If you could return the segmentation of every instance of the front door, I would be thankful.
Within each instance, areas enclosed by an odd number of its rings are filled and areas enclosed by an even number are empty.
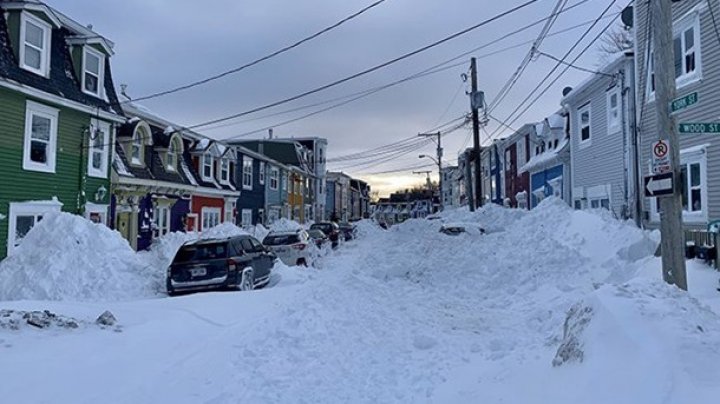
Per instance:
[[[136,237],[132,237],[132,212],[118,212],[116,219],[116,226],[122,237],[126,239],[130,244],[133,249],[136,249]]]

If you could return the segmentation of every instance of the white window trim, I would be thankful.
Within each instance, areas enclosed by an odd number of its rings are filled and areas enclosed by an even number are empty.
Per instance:
[[[213,227],[218,224],[222,223],[222,209],[217,207],[203,207],[201,210],[201,231],[207,230]],[[206,219],[205,221],[206,213],[208,217],[210,215],[217,216],[217,223],[212,226],[207,226]]]
[[[27,12],[23,11],[21,14],[20,28],[19,59],[19,64],[21,68],[44,77],[49,77],[50,65],[50,50],[52,45],[51,40],[52,29],[51,25]],[[33,67],[25,64],[25,39],[26,23],[28,21],[42,28],[43,32],[43,43],[45,45],[41,52],[40,70]]]
[[[82,64],[81,81],[81,90],[86,94],[94,96],[100,98],[105,98],[104,91],[104,77],[105,59],[105,55],[89,46],[85,45],[83,48]],[[99,58],[98,91],[96,93],[86,90],[85,86],[86,66],[86,54],[89,53]]]
[[[250,209],[242,209],[241,214],[241,225],[244,226],[251,226],[252,224],[252,210]]]
[[[709,220],[708,197],[707,156],[707,144],[685,149],[680,151],[681,166],[688,165],[695,163],[700,163],[701,193],[701,199],[702,209],[699,211],[691,212],[683,210],[682,214],[683,222],[688,223],[705,223]],[[660,222],[660,216],[657,209],[658,204],[652,200],[658,198],[646,198],[650,205],[651,221],[656,222]],[[690,182],[686,181],[686,186],[690,187]],[[691,197],[689,192],[688,198]],[[692,202],[689,199],[688,203]]]
[[[243,157],[242,184],[242,188],[245,190],[253,190],[253,159],[246,156]],[[246,181],[246,174],[249,179],[249,185]]]
[[[48,201],[28,202],[13,202],[9,203],[9,214],[7,246],[7,255],[9,256],[15,251],[16,220],[18,216],[32,216],[46,215],[53,212],[60,212],[63,204],[56,199]]]
[[[609,135],[614,134],[620,131],[622,126],[622,104],[621,91],[617,86],[607,91],[606,96],[607,124],[607,130]],[[617,113],[617,122],[611,124],[612,119],[612,115],[611,100],[612,96],[617,96],[617,103],[616,107]]]
[[[230,182],[230,163],[231,165],[230,159],[226,158],[221,158],[220,161],[219,179],[220,183],[225,184],[229,184]],[[227,167],[223,167],[223,163],[227,163]]]
[[[153,224],[155,228],[153,232],[153,238],[161,237],[169,233],[171,229],[172,207],[169,205],[160,205],[155,207],[153,211]],[[160,214],[164,212],[164,218],[165,226],[159,226]]]
[[[207,181],[209,182],[213,181],[213,168],[214,164],[212,155],[206,152],[200,156],[200,174],[203,181]],[[205,174],[205,167],[207,166],[206,162],[206,158],[209,158],[210,174],[209,176]]]
[[[135,128],[132,136],[129,147],[129,161],[132,166],[144,167],[145,163],[145,148],[148,144],[149,138],[151,134],[148,127],[143,126],[139,126]],[[139,160],[136,160],[133,156],[133,148],[135,144],[135,140],[138,138],[141,140],[139,150]]]
[[[104,226],[108,224],[107,218],[108,218],[109,205],[105,204],[98,204],[87,202],[85,206],[85,212],[84,217],[89,220],[91,219],[91,214],[96,213],[100,214],[101,222]]]
[[[265,184],[265,169],[266,167],[265,162],[261,161],[260,163],[259,161],[259,182],[262,186],[263,185]]]
[[[275,167],[271,167],[270,169],[270,173],[269,188],[274,191],[278,190],[280,181],[279,169]],[[273,179],[275,181],[275,185],[273,188]]]
[[[590,146],[592,142],[593,133],[592,122],[593,121],[591,104],[587,103],[577,109],[578,138],[578,144],[580,149]],[[582,132],[583,126],[581,116],[587,110],[589,119],[588,120],[589,136],[587,140],[582,140]]]
[[[673,22],[673,42],[677,34],[681,36],[681,41],[685,42],[683,36],[685,30],[692,26],[694,30],[695,66],[695,71],[688,74],[683,73],[681,76],[675,79],[676,85],[676,89],[681,89],[689,85],[702,80],[702,62],[700,20],[699,11],[694,11]],[[651,86],[651,74],[655,69],[650,69],[651,63],[649,59],[645,64],[647,68],[645,84],[647,103],[655,102],[655,92]],[[650,43],[650,58],[654,58],[654,44]],[[673,47],[673,59],[674,57],[674,44]]]
[[[88,153],[88,160],[87,164],[88,168],[88,176],[96,178],[108,179],[109,152],[111,147],[110,138],[110,124],[93,118],[91,120],[88,138],[89,142]],[[92,136],[97,128],[101,131],[103,138],[102,137],[103,152],[100,169],[96,169],[92,166],[94,150]]]
[[[26,109],[23,160],[23,169],[27,171],[34,171],[52,173],[56,173],[57,146],[58,130],[58,120],[59,110],[48,106],[30,101],[27,101]],[[32,115],[37,115],[45,118],[50,119],[50,137],[47,150],[47,163],[43,164],[32,161],[30,157],[31,150],[32,120]]]
[[[222,222],[226,222],[233,223],[235,222],[234,217],[235,210],[237,206],[237,202],[238,201],[230,199],[232,200],[226,200],[225,203],[225,214]]]
[[[165,164],[167,170],[173,172],[178,172],[177,168],[180,159],[183,152],[182,145],[182,141],[177,137],[173,136],[170,141],[166,155],[166,159]],[[178,146],[173,154],[171,153],[172,147],[176,143]],[[170,161],[170,157],[172,154],[174,158],[174,161],[171,165]]]

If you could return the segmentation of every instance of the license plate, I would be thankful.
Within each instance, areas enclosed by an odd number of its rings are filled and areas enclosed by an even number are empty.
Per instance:
[[[203,267],[199,268],[193,268],[189,271],[191,271],[191,276],[194,277],[205,276],[207,273],[207,269]]]

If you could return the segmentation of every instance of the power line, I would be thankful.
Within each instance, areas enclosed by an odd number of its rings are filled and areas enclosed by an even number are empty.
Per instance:
[[[151,94],[134,99],[133,101],[140,101],[155,98],[189,89],[221,78],[238,72],[247,68],[255,65],[293,49],[326,33],[361,15],[366,12],[386,1],[387,0],[378,0],[373,3],[333,24],[317,32],[294,43],[270,54],[238,67],[192,83],[167,90]]]
[[[614,75],[605,73],[600,71],[590,69],[581,67],[570,63],[560,59],[550,54],[538,50],[538,54],[549,58],[564,65],[571,67],[580,71],[598,75],[603,75],[609,77],[615,77]]]
[[[190,129],[206,126],[247,115],[287,103],[325,90],[373,72],[433,48],[452,40],[476,29],[514,13],[540,0],[529,0],[524,3],[487,19],[479,23],[425,46],[357,73],[316,88],[291,97],[242,112],[228,116],[211,120],[201,123],[189,126]]]
[[[419,165],[400,168],[398,169],[366,173],[368,172],[359,172],[360,174],[367,175],[378,175],[394,173],[401,172],[410,171],[425,168],[427,168],[436,165],[433,163],[429,163],[427,164]]]
[[[516,117],[509,123],[508,122],[528,101],[557,70],[562,65],[558,61],[551,70],[525,98],[518,105],[508,116],[503,122],[503,125],[510,125],[522,115],[522,113]],[[589,34],[592,30],[611,8],[615,4],[617,0],[613,0],[603,11],[599,17],[595,19],[591,25],[571,47],[565,54],[562,59],[564,62],[569,56]],[[503,130],[500,126],[494,130],[491,136],[493,137]],[[585,52],[583,51],[573,60],[572,64]],[[616,19],[618,14],[616,14],[611,23]],[[566,67],[562,74],[570,68]],[[534,103],[534,100],[528,107]],[[546,89],[541,95],[545,93]],[[604,29],[601,33],[605,31]]]

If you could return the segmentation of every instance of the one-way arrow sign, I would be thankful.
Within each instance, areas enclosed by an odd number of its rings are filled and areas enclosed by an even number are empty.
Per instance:
[[[650,197],[654,197],[668,195],[672,195],[674,192],[673,175],[672,171],[667,173],[645,176],[644,179],[645,196]]]

